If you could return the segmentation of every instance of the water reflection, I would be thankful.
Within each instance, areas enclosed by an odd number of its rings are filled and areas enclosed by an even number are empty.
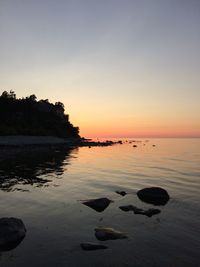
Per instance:
[[[53,149],[38,149],[34,150],[25,151],[18,153],[15,157],[5,159],[0,161],[0,189],[8,192],[12,191],[17,190],[23,191],[25,189],[16,188],[17,185],[31,185],[38,186],[48,185],[51,180],[50,175],[58,177],[63,174],[66,165],[71,164],[69,163],[71,156],[72,158],[71,152],[78,149],[63,149],[59,150]],[[49,177],[47,180],[47,176]]]

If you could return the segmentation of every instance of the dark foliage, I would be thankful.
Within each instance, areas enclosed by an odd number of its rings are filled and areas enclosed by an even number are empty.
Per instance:
[[[17,99],[14,91],[6,92],[5,90],[0,97],[0,135],[25,135],[48,136],[54,136],[67,138],[68,137],[79,137],[79,128],[72,125],[69,121],[69,116],[64,114],[64,105],[60,102],[56,102],[55,104],[49,103],[48,99],[37,101],[36,95],[31,95],[27,97],[21,99]]]

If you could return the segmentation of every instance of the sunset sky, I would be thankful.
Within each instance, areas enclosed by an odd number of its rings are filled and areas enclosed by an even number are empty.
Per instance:
[[[48,99],[53,102],[59,101],[63,102],[73,124],[80,127],[82,137],[200,137],[200,0],[194,0],[28,0],[0,0],[0,92],[13,89],[19,97],[35,94],[39,98]]]

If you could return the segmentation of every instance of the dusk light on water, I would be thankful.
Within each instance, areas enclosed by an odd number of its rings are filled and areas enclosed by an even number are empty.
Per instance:
[[[0,267],[184,267],[199,267],[200,230],[199,226],[200,188],[200,55],[200,0],[139,0],[0,0],[0,204]]]

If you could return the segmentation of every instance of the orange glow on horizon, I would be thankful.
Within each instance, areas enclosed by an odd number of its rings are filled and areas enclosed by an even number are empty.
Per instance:
[[[115,138],[120,137],[130,137],[148,138],[153,137],[162,138],[172,138],[172,137],[176,138],[180,137],[181,138],[185,138],[189,137],[194,138],[199,138],[200,136],[200,130],[192,130],[194,129],[189,130],[186,128],[181,128],[173,129],[173,127],[170,129],[162,129],[158,127],[153,129],[140,129],[136,128],[132,130],[133,129],[123,129],[123,127],[119,128],[115,127],[95,127],[89,126],[91,127],[86,127],[82,126],[84,127],[80,127],[80,132],[81,136],[88,137],[103,137],[101,138],[111,137]]]
[[[109,137],[118,138],[122,137],[126,138],[130,137],[147,138],[163,138],[172,138],[172,137],[176,138],[180,137],[181,138],[196,138],[200,137],[200,126],[199,122],[195,121],[188,121],[179,120],[176,118],[173,119],[165,118],[163,120],[160,118],[148,118],[148,115],[144,114],[137,118],[131,119],[133,118],[122,119],[118,116],[112,118],[112,119],[105,116],[98,116],[85,114],[81,114],[75,118],[72,118],[72,122],[75,122],[74,125],[78,125],[80,129],[80,135],[84,137],[94,137],[105,138]]]

